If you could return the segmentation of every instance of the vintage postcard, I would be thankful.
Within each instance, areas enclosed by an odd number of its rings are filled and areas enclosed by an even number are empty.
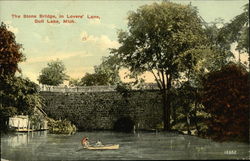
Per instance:
[[[44,160],[165,160],[238,159],[242,160],[249,159],[249,85],[248,81],[249,69],[249,0],[63,0],[0,0],[0,104],[1,136],[1,161]]]

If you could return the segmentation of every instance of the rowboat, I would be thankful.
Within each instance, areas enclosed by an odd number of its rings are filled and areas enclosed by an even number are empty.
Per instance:
[[[91,146],[85,147],[86,149],[93,150],[114,150],[119,149],[119,144],[112,144],[114,145],[109,145],[95,146]]]

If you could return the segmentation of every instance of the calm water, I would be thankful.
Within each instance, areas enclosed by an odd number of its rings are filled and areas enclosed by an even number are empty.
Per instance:
[[[104,159],[108,160],[115,159],[120,159],[133,160],[137,159],[151,160],[155,159],[159,160],[178,159],[249,159],[249,144],[226,142],[228,143],[218,143],[207,139],[203,139],[193,136],[184,135],[169,133],[152,133],[142,132],[133,134],[129,134],[110,132],[78,132],[73,135],[62,135],[50,134],[45,131],[43,132],[26,133],[22,133],[14,135],[5,135],[1,137],[1,158],[9,160],[85,160],[97,160]],[[120,150],[104,150],[94,151],[82,149],[80,141],[83,136],[88,136],[90,140],[90,143],[94,144],[99,138],[103,144],[120,144]]]

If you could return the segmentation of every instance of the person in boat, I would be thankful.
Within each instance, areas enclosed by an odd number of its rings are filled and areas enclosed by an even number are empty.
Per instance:
[[[89,147],[89,142],[87,137],[83,137],[81,141],[81,144],[85,147]]]
[[[99,140],[98,140],[95,145],[98,146],[103,146],[102,142]]]

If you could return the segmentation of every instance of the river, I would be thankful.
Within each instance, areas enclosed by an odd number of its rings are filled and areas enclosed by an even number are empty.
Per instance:
[[[249,159],[249,144],[233,142],[225,142],[221,143],[206,139],[199,138],[195,136],[184,135],[172,133],[165,133],[161,132],[157,133],[147,132],[131,133],[133,134],[110,132],[112,131],[88,132],[78,132],[72,135],[64,135],[50,134],[45,131],[39,131],[41,132],[22,133],[10,134],[1,136],[1,158],[3,159],[16,161],[31,160],[110,160],[114,159],[119,160],[141,160],[139,159],[148,160],[164,160],[187,159]],[[80,141],[83,136],[89,136],[90,144],[94,144],[97,140],[101,140],[103,144],[120,144],[120,149],[116,150],[97,150],[97,151],[82,149]]]

